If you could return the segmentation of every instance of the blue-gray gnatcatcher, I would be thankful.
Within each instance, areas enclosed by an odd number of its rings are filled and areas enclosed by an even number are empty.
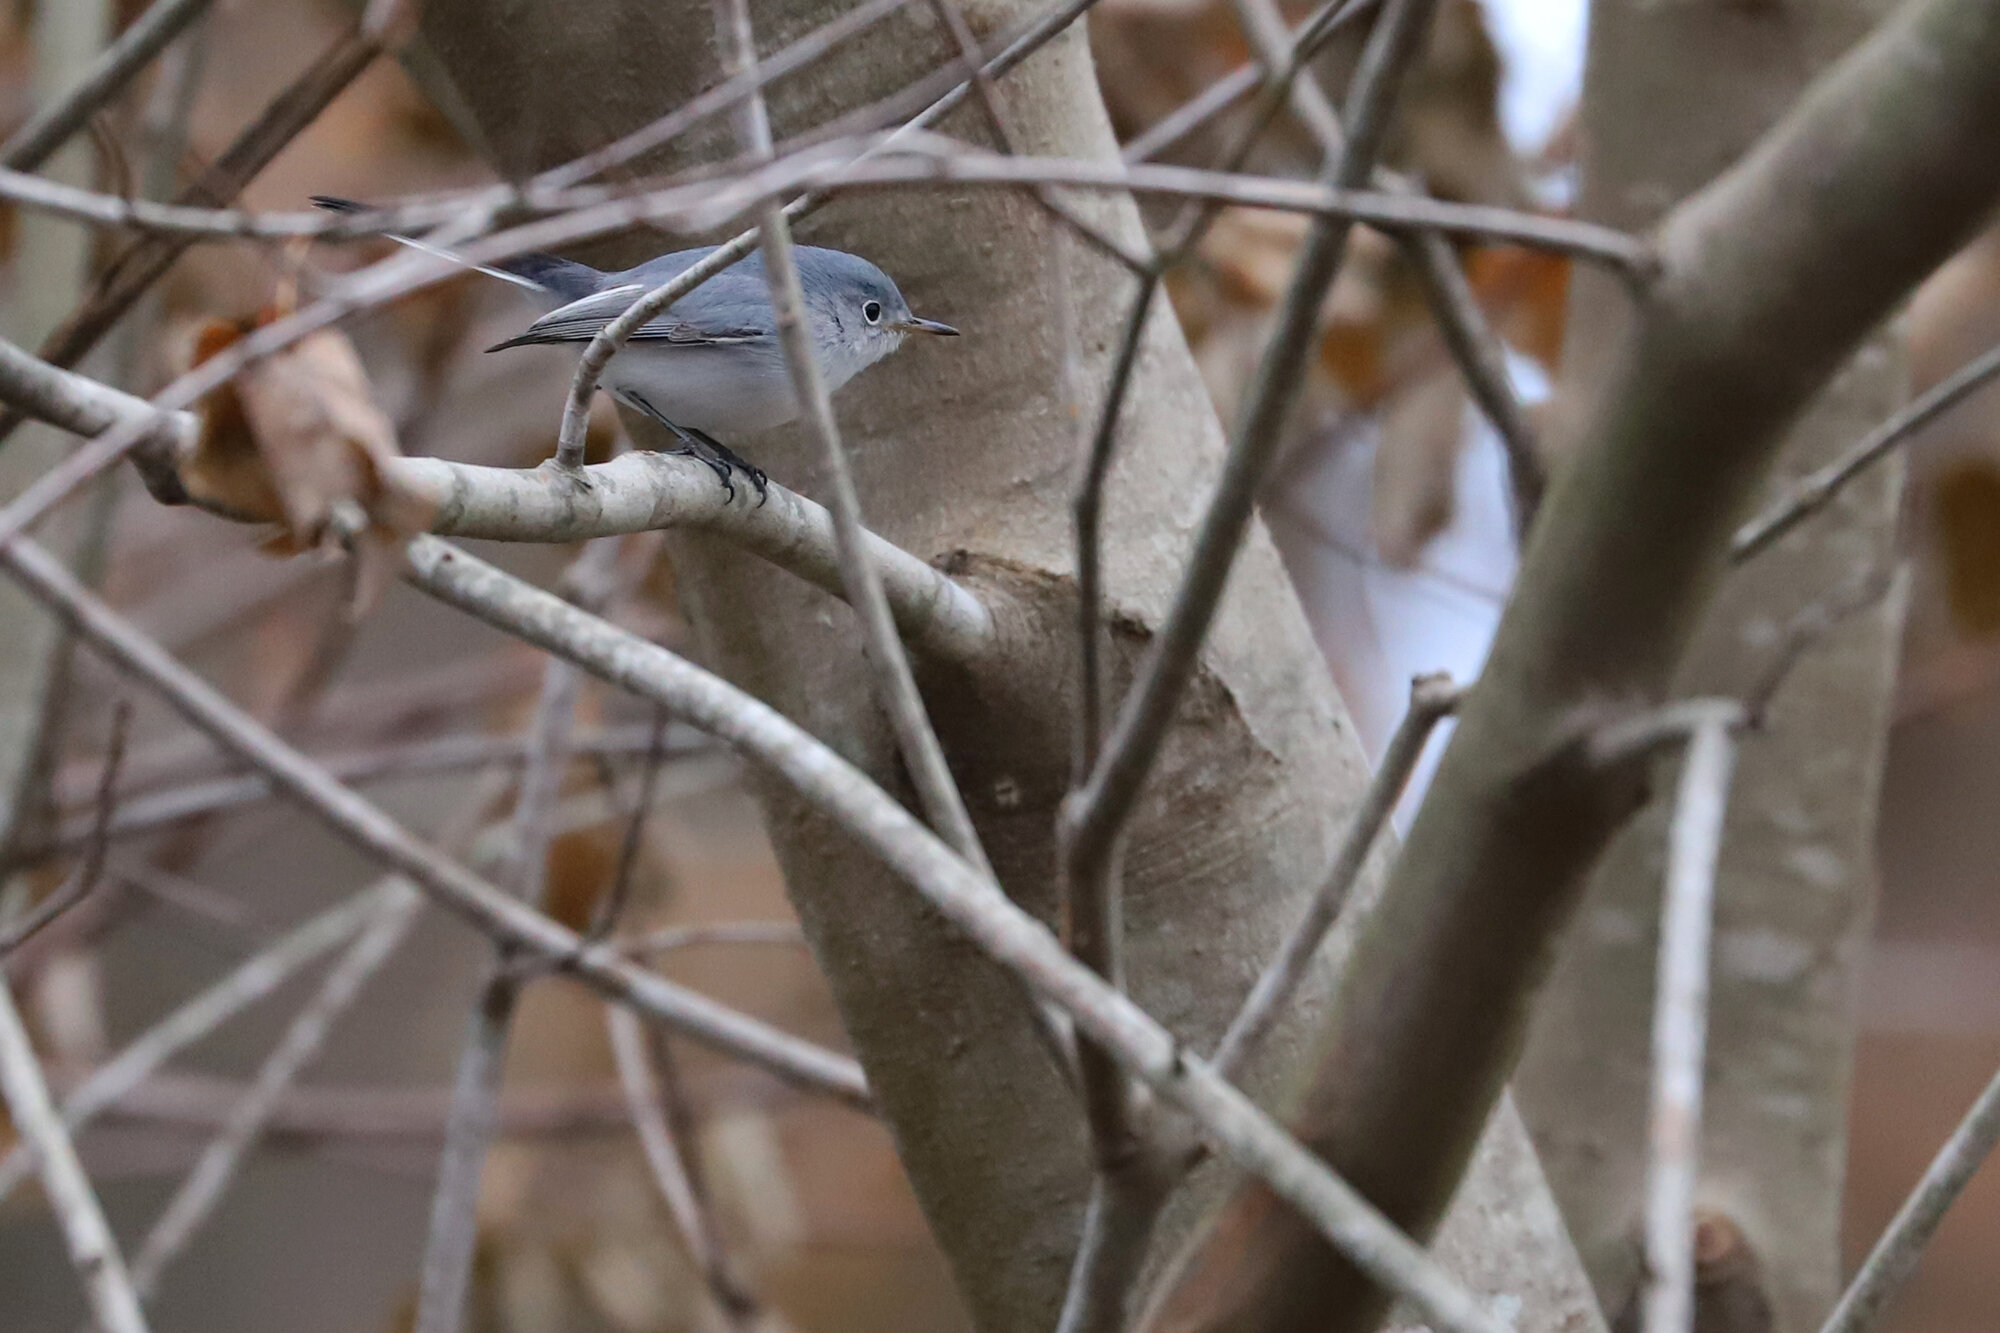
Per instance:
[[[599,387],[670,430],[692,455],[711,465],[730,490],[729,468],[741,468],[763,495],[767,476],[737,456],[719,438],[767,429],[797,418],[800,409],[776,330],[761,251],[752,251],[641,327],[608,363]],[[895,351],[910,332],[957,336],[956,328],[914,316],[893,280],[868,260],[839,250],[801,246],[795,250],[815,357],[829,390],[837,390],[863,370]],[[532,344],[585,344],[644,292],[660,286],[713,252],[714,246],[668,253],[621,272],[607,272],[547,254],[528,253],[481,270],[559,303],[518,335],[487,349],[492,351]],[[364,204],[317,195],[313,202],[336,212],[364,212]],[[392,238],[455,259],[413,238]]]

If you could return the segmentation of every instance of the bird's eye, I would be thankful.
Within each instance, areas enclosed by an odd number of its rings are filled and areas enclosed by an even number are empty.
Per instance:
[[[862,312],[867,323],[871,325],[879,324],[883,315],[883,307],[879,302],[871,300],[864,303],[862,307]]]

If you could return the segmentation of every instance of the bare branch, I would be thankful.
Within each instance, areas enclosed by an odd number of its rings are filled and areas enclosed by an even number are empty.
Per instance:
[[[486,1159],[496,1123],[498,1096],[512,1022],[530,974],[519,967],[518,950],[500,942],[496,946],[461,1049],[420,1270],[415,1333],[457,1333],[463,1325],[477,1242],[477,1211]],[[547,661],[528,736],[527,751],[510,826],[510,842],[500,879],[513,882],[519,900],[538,911],[546,906],[547,864],[561,782],[567,763],[582,677],[572,664],[553,657]],[[586,546],[558,581],[564,597],[573,604],[600,607],[615,594],[616,539],[601,539]]]
[[[1255,491],[1276,451],[1282,425],[1296,397],[1322,299],[1343,257],[1351,221],[1323,218],[1310,229],[1227,457],[1217,491],[1205,515],[1171,612],[1151,645],[1087,785],[1064,806],[1065,861],[1071,885],[1090,885],[1110,870],[1116,838],[1128,818],[1176,710],[1253,512]],[[1351,131],[1339,160],[1328,168],[1326,184],[1348,189],[1371,178],[1401,74],[1427,33],[1434,0],[1391,0],[1371,35],[1352,89]]]
[[[866,0],[744,70],[726,71],[723,81],[653,122],[567,164],[539,173],[523,192],[531,197],[544,191],[559,190],[592,179],[667,144],[706,119],[737,106],[769,84],[812,63],[839,44],[901,9],[910,0]]]
[[[1331,869],[1266,970],[1259,977],[1210,1060],[1221,1076],[1234,1080],[1252,1059],[1309,970],[1311,962],[1358,878],[1383,827],[1398,802],[1436,724],[1455,710],[1463,693],[1443,674],[1416,677],[1412,683],[1409,707],[1388,744],[1337,851]]]
[[[1454,203],[1396,190],[1362,188],[1149,163],[1111,164],[1035,156],[1004,157],[956,143],[943,153],[936,142],[898,132],[813,145],[726,185],[710,180],[647,189],[590,187],[484,202],[487,209],[510,202],[544,218],[459,249],[463,261],[482,263],[524,250],[578,241],[643,222],[696,233],[723,225],[771,197],[805,190],[808,196],[788,207],[793,217],[835,195],[896,189],[963,187],[1030,189],[1051,186],[1193,200],[1349,219],[1395,233],[1434,231],[1448,237],[1550,250],[1644,279],[1655,259],[1643,240],[1601,225],[1494,206]],[[279,212],[259,214],[133,201],[0,171],[0,198],[99,225],[136,227],[189,242],[198,239],[276,239],[305,236],[340,239],[468,216],[463,202],[424,202],[352,216]],[[433,258],[435,270],[413,285],[369,295],[378,302],[456,274],[463,265]]]
[[[444,535],[558,543],[683,525],[717,532],[830,592],[843,593],[833,519],[824,508],[773,483],[764,504],[731,501],[705,465],[652,451],[632,451],[610,462],[583,469],[584,487],[548,469],[522,470],[481,467],[422,457],[399,457],[386,472],[389,485],[434,512],[433,529]],[[65,463],[91,455],[105,467],[126,447],[137,448],[150,485],[177,488],[176,459],[192,449],[197,425],[187,413],[161,413],[145,401],[39,361],[0,339],[0,398],[37,417],[96,439]],[[866,539],[899,625],[919,650],[962,661],[982,650],[992,635],[992,616],[976,596],[934,568],[873,534]],[[0,535],[21,530],[61,497],[56,487],[38,485],[0,513]],[[63,474],[65,490],[80,474],[70,469]],[[201,392],[212,386],[205,376],[195,383]]]
[[[2000,346],[1992,347],[1915,399],[1843,455],[1789,487],[1735,534],[1731,546],[1732,561],[1746,562],[1809,517],[1827,507],[1845,485],[1948,410],[2000,375]]]
[[[23,1143],[16,1153],[31,1149],[39,1161],[43,1184],[97,1324],[104,1333],[144,1333],[148,1326],[117,1243],[107,1224],[99,1202],[77,1158],[71,1139],[52,1103],[41,1067],[5,979],[0,977],[0,1093],[4,1093],[8,1113]]]
[[[92,893],[102,877],[114,810],[117,778],[123,757],[131,711],[129,701],[121,698],[114,708],[110,738],[100,778],[95,811],[86,836],[84,860],[56,890],[17,921],[0,922],[0,959]]]
[[[1300,1133],[1392,1216],[1426,1235],[1456,1187],[1518,1047],[1545,958],[1607,840],[1640,803],[1640,785],[1557,760],[1606,699],[1643,706],[1662,697],[1726,565],[1730,536],[1791,419],[1905,293],[1985,223],[2000,185],[2000,161],[1972,151],[2000,136],[2000,23],[1985,0],[1921,0],[1897,12],[1817,81],[1799,105],[1738,163],[1669,215],[1657,235],[1662,270],[1637,295],[1631,338],[1542,513],[1490,656],[1377,908],[1362,928],[1333,1005]],[[1223,1213],[1242,1252],[1288,1255],[1230,1289],[1234,1310],[1271,1309],[1275,1289],[1302,1323],[1275,1316],[1238,1327],[1355,1331],[1382,1310],[1373,1286],[1285,1215],[1247,1194]]]
[[[332,1027],[407,934],[424,899],[407,881],[397,880],[373,902],[371,916],[359,937],[328,973],[319,990],[298,1013],[260,1067],[248,1090],[232,1110],[227,1124],[207,1148],[152,1227],[134,1258],[131,1277],[141,1296],[151,1296],[165,1270],[207,1222],[259,1137],[280,1095],[319,1054]]]
[[[1376,1211],[1243,1095],[1180,1047],[1175,1039],[1121,993],[1071,958],[1051,934],[854,767],[766,705],[663,649],[596,620],[432,538],[419,538],[410,545],[410,578],[440,599],[580,665],[595,676],[662,705],[741,751],[841,825],[962,929],[974,944],[1075,1017],[1080,1032],[1112,1051],[1131,1072],[1195,1117],[1226,1154],[1266,1181],[1359,1265],[1424,1310],[1443,1330],[1498,1332],[1498,1322],[1405,1237],[1381,1224]]]
[[[590,400],[606,366],[638,330],[705,281],[728,268],[756,249],[759,235],[753,230],[738,235],[665,283],[642,294],[618,316],[597,331],[581,355],[563,411],[555,460],[556,466],[573,471],[582,468]]]
[[[314,62],[272,100],[201,177],[180,194],[181,203],[218,204],[230,201],[384,50],[394,33],[369,22],[380,14],[364,13],[362,22],[323,51]],[[44,342],[41,358],[61,366],[75,365],[189,245],[189,238],[175,236],[144,239],[117,257],[103,275],[92,298]],[[0,440],[19,422],[17,418],[0,426]]]
[[[1694,1321],[1695,1241],[1694,1195],[1700,1138],[1715,881],[1736,746],[1727,718],[1710,717],[1695,726],[1684,758],[1669,841],[1653,1033],[1653,1075],[1644,1229],[1648,1279],[1643,1301],[1643,1333],[1690,1333]]]
[[[755,199],[802,188],[826,197],[918,185],[1002,188],[1053,184],[1089,190],[1202,200],[1361,222],[1390,233],[1430,230],[1471,241],[1487,241],[1568,254],[1638,280],[1650,277],[1656,261],[1647,242],[1613,228],[1492,206],[1462,204],[1353,186],[1215,172],[1160,164],[1108,164],[1061,158],[1004,157],[959,146],[952,151],[917,154],[914,143],[897,155],[858,162],[831,159],[818,151],[783,160],[729,188],[672,187],[650,195],[635,195],[615,206],[649,220],[694,228],[718,225],[743,212]]]
[[[1128,1326],[1133,1294],[1158,1223],[1176,1185],[1184,1174],[1184,1160],[1166,1160],[1162,1154],[1149,1153],[1114,1170],[1101,1170],[1095,1178],[1056,1333],[1122,1333]]]
[[[990,877],[992,871],[926,711],[901,643],[877,566],[868,556],[859,496],[812,340],[786,210],[772,204],[763,211],[759,224],[772,305],[794,391],[826,457],[842,583],[859,621],[878,698],[886,711],[928,820],[966,861]],[[721,39],[727,65],[746,69],[755,63],[747,0],[718,0],[719,12],[729,19]],[[744,124],[751,151],[763,156],[771,151],[770,130],[761,96],[751,98]]]
[[[1540,505],[1546,485],[1543,465],[1528,414],[1515,389],[1503,344],[1487,322],[1450,241],[1434,230],[1410,232],[1404,246],[1415,264],[1440,333],[1472,395],[1501,442],[1506,456],[1517,538],[1527,532]]]
[[[265,773],[279,790],[352,844],[408,878],[485,933],[546,959],[599,989],[715,1048],[754,1062],[783,1078],[829,1094],[851,1106],[869,1108],[864,1078],[853,1062],[786,1034],[624,961],[608,945],[584,946],[577,936],[426,845],[361,797],[331,780],[305,756],[269,732],[103,604],[41,548],[22,538],[0,549],[0,561],[15,580],[117,668],[152,687],[188,721],[245,762]]]
[[[788,922],[744,922],[665,927],[636,936],[612,939],[612,943],[622,952],[635,957],[645,957],[686,948],[709,945],[772,945],[795,948],[804,947],[806,942],[800,927]]]
[[[76,1086],[63,1103],[62,1122],[68,1133],[78,1134],[100,1114],[144,1082],[173,1057],[273,991],[310,962],[352,935],[372,914],[386,886],[349,899],[296,926],[135,1038],[125,1049]],[[38,1154],[32,1141],[23,1141],[0,1160],[0,1201],[35,1169]]]
[[[652,809],[655,787],[664,757],[664,744],[669,721],[666,711],[656,707],[647,750],[632,808],[628,816],[611,882],[593,911],[590,927],[585,933],[585,939],[596,940],[607,936],[622,917],[629,898],[647,818]]]
[[[65,96],[33,115],[0,146],[0,164],[12,172],[33,172],[100,109],[110,103],[146,64],[207,10],[212,0],[157,0],[101,53]]]
[[[2000,1140],[2000,1074],[1995,1075],[1973,1104],[1871,1251],[1820,1333],[1867,1333],[1876,1326],[1917,1266],[1946,1213]]]
[[[1540,499],[1543,482],[1531,430],[1507,369],[1504,349],[1484,317],[1451,245],[1437,232],[1420,231],[1405,237],[1405,250],[1421,280],[1441,334],[1478,403],[1502,441],[1507,454],[1519,530],[1524,532]],[[1290,91],[1294,114],[1318,143],[1329,161],[1341,152],[1342,135],[1338,117],[1309,68],[1293,81]],[[1289,42],[1282,16],[1273,0],[1234,0],[1240,24],[1267,70],[1285,66]],[[1371,176],[1376,186],[1405,195],[1418,195],[1415,184],[1380,167]]]
[[[454,773],[498,763],[524,763],[524,742],[520,737],[457,735],[366,752],[317,758],[331,778],[350,784]],[[188,783],[121,802],[106,831],[111,842],[139,836],[171,825],[275,798],[277,794],[262,775],[255,773]],[[578,735],[571,749],[577,755],[652,759],[651,727],[638,725]],[[0,864],[23,865],[88,845],[93,820],[72,818],[47,843],[26,845]],[[662,760],[713,752],[706,746],[661,749]]]
[[[689,1255],[701,1273],[713,1301],[731,1323],[739,1327],[756,1329],[760,1321],[760,1302],[745,1289],[732,1270],[713,1211],[696,1178],[684,1136],[676,1131],[676,1120],[687,1123],[686,1107],[678,1116],[670,1114],[660,1078],[647,1049],[647,1034],[631,1011],[617,1006],[606,1006],[606,1021],[618,1075],[632,1122],[648,1164]],[[667,1096],[679,1092],[668,1067]]]

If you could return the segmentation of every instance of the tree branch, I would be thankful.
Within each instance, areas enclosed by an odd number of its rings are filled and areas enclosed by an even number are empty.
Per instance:
[[[357,847],[410,879],[447,907],[489,935],[539,957],[718,1050],[752,1062],[800,1086],[822,1091],[860,1110],[870,1107],[864,1079],[855,1064],[628,963],[606,945],[586,946],[574,934],[423,843],[373,805],[332,780],[302,754],[266,730],[97,599],[44,550],[23,538],[0,547],[0,566],[113,665],[160,692],[170,707],[228,751],[269,776],[275,787]]]
[[[1365,1269],[1414,1302],[1444,1329],[1498,1331],[1497,1321],[1405,1237],[1380,1225],[1378,1214],[1242,1094],[1193,1056],[1131,1000],[1068,955],[1053,935],[850,764],[766,705],[661,648],[594,619],[430,537],[410,543],[410,578],[417,586],[499,628],[575,662],[594,675],[670,709],[764,767],[863,844],[960,928],[974,945],[1074,1016],[1080,1033],[1100,1043],[1160,1095],[1189,1112],[1228,1156],[1266,1181]]]
[[[1695,1185],[1699,1152],[1716,874],[1736,750],[1731,728],[1743,718],[1741,707],[1728,701],[1696,722],[1683,761],[1669,843],[1653,1032],[1653,1071],[1644,1236],[1648,1280],[1642,1309],[1644,1333],[1692,1333],[1695,1301]]]
[[[148,1326],[121,1254],[92,1187],[77,1158],[73,1143],[54,1107],[28,1033],[4,978],[0,978],[0,1088],[10,1117],[23,1142],[21,1151],[31,1146],[40,1162],[44,1188],[101,1333],[145,1333]]]
[[[97,59],[61,99],[37,112],[0,145],[0,164],[12,172],[31,172],[41,165],[99,110],[113,100],[146,64],[207,10],[213,0],[158,0],[100,53]]]
[[[1606,699],[1644,704],[1660,698],[1726,564],[1731,530],[1763,477],[1783,428],[1892,306],[1983,223],[2000,188],[2000,160],[1978,150],[2000,136],[2000,17],[1984,0],[1931,0],[1904,8],[1832,70],[1745,159],[1669,216],[1658,236],[1661,272],[1639,295],[1631,342],[1545,508],[1487,664],[1382,900],[1363,930],[1332,1010],[1321,1071],[1302,1117],[1302,1136],[1391,1215],[1425,1236],[1442,1213],[1512,1063],[1547,956],[1599,851],[1639,802],[1632,782],[1560,778],[1549,762]],[[1224,1216],[1231,1244],[1262,1256],[1258,1272],[1215,1304],[1184,1286],[1178,1327],[1215,1327],[1228,1310],[1247,1319],[1235,1329],[1358,1330],[1382,1307],[1366,1281],[1283,1214],[1245,1195]]]
[[[432,510],[432,531],[445,536],[557,543],[671,527],[696,527],[722,535],[837,596],[844,592],[833,519],[823,507],[774,483],[764,504],[723,492],[708,467],[693,460],[649,451],[631,451],[607,463],[582,469],[586,487],[554,469],[508,470],[419,457],[399,457],[385,471],[389,486]],[[138,438],[136,461],[155,494],[181,492],[176,467],[194,448],[199,426],[187,413],[161,413],[150,404],[86,377],[48,365],[0,339],[0,400],[70,431],[103,439],[110,431],[153,432]],[[991,613],[975,595],[936,569],[872,533],[865,538],[900,629],[920,651],[964,661],[988,645],[993,631]],[[47,487],[18,501],[35,507],[25,514],[0,509],[0,541],[40,510]]]
[[[60,1117],[66,1133],[78,1134],[106,1110],[143,1083],[174,1056],[272,992],[308,964],[360,929],[388,889],[383,886],[358,894],[297,925],[146,1030],[69,1092]],[[4,1200],[36,1167],[39,1155],[34,1139],[26,1138],[0,1160],[0,1200]]]
[[[398,880],[372,904],[371,917],[347,951],[333,966],[314,995],[292,1020],[227,1119],[154,1223],[132,1261],[132,1281],[142,1296],[151,1297],[166,1269],[206,1223],[253,1148],[280,1096],[318,1055],[338,1019],[406,936],[424,899],[406,880]]]
[[[1972,360],[1914,400],[1857,443],[1847,453],[1799,481],[1738,530],[1731,542],[1731,558],[1736,563],[1746,562],[1809,517],[1827,507],[1845,485],[1948,410],[2000,375],[2000,346],[1996,346]]]

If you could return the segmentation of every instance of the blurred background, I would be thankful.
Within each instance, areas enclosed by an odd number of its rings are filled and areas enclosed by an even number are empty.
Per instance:
[[[1911,450],[1904,525],[1911,601],[1881,821],[1878,934],[1868,967],[1852,1107],[1847,1258],[1857,1262],[2000,1056],[2000,663],[2000,392],[1991,391],[1937,423]],[[1365,739],[1380,748],[1416,670],[1474,675],[1513,568],[1512,527],[1499,446],[1476,416],[1394,245],[1363,230],[1328,304],[1311,387],[1264,509]],[[268,1136],[222,1208],[164,1280],[160,1328],[370,1333],[406,1325],[453,1062],[488,954],[479,940],[426,915],[278,1105]],[[110,598],[177,654],[313,752],[367,761],[432,738],[517,735],[534,705],[537,655],[391,586],[376,600],[334,561],[266,552],[256,532],[153,502],[121,476],[78,524]],[[532,988],[509,1054],[501,1133],[482,1195],[476,1329],[645,1333],[714,1324],[628,1128],[598,1003],[555,981]],[[716,1219],[747,1287],[800,1330],[960,1329],[965,1323],[879,1125],[677,1043],[666,1050]],[[8,962],[50,1068],[73,1081],[162,1013],[370,877],[358,858],[276,804],[254,803],[115,842],[104,888]],[[683,937],[659,961],[669,974],[820,1042],[842,1044],[828,996],[797,941],[756,808],[731,760],[674,731],[637,852],[632,928],[767,923],[723,941]],[[1454,0],[1413,86],[1395,156],[1444,197],[1561,209],[1570,195],[1584,0]],[[354,323],[348,329],[404,451],[522,467],[550,452],[568,373],[560,351],[480,352],[527,317],[511,290],[473,276]],[[159,197],[194,176],[353,19],[335,0],[221,0],[73,153],[72,178]],[[107,1116],[82,1144],[121,1236],[141,1235],[320,976],[309,966]],[[376,61],[254,180],[244,203],[295,210],[314,192],[374,198],[489,179],[477,156],[392,60]],[[201,246],[183,256],[135,319],[86,365],[143,393],[184,367],[199,332],[283,303],[302,271],[348,268],[379,251]],[[1133,137],[1250,56],[1226,0],[1099,0],[1090,31],[1115,126]],[[1225,420],[1248,372],[1302,226],[1283,216],[1228,212],[1171,291]],[[550,869],[553,911],[579,924],[617,870],[649,717],[587,685],[581,715],[602,756],[574,765]],[[1893,1318],[1897,1330],[1988,1330],[2000,1305],[2000,1170],[1989,1167],[1957,1207]],[[1543,399],[1562,345],[1569,273],[1560,259],[1486,249],[1470,256],[1472,283],[1509,345],[1524,398]],[[1989,238],[1935,277],[1906,314],[1911,381],[1921,390],[2000,338],[2000,238]],[[0,1203],[0,1329],[69,1330],[82,1315],[54,1229],[31,1187]],[[89,812],[119,684],[81,655],[43,706],[58,723],[43,838]],[[79,293],[62,269],[78,231],[0,209],[0,323],[32,345]],[[144,8],[134,0],[9,0],[0,6],[0,133],[17,126],[64,71],[46,16],[90,12],[115,28]],[[149,698],[138,696],[118,796],[127,804],[221,771]],[[368,790],[407,823],[431,831],[504,809],[487,779],[468,767],[374,780]],[[671,570],[638,539],[621,552],[617,616],[664,642],[679,639]],[[1280,123],[1253,166],[1279,174],[1310,167],[1309,142]],[[547,583],[572,552],[497,548],[482,552]],[[38,865],[31,838],[9,865],[46,890],[64,867]],[[1199,163],[1215,146],[1196,136],[1163,156]],[[593,426],[601,450],[617,430],[608,414]]]

